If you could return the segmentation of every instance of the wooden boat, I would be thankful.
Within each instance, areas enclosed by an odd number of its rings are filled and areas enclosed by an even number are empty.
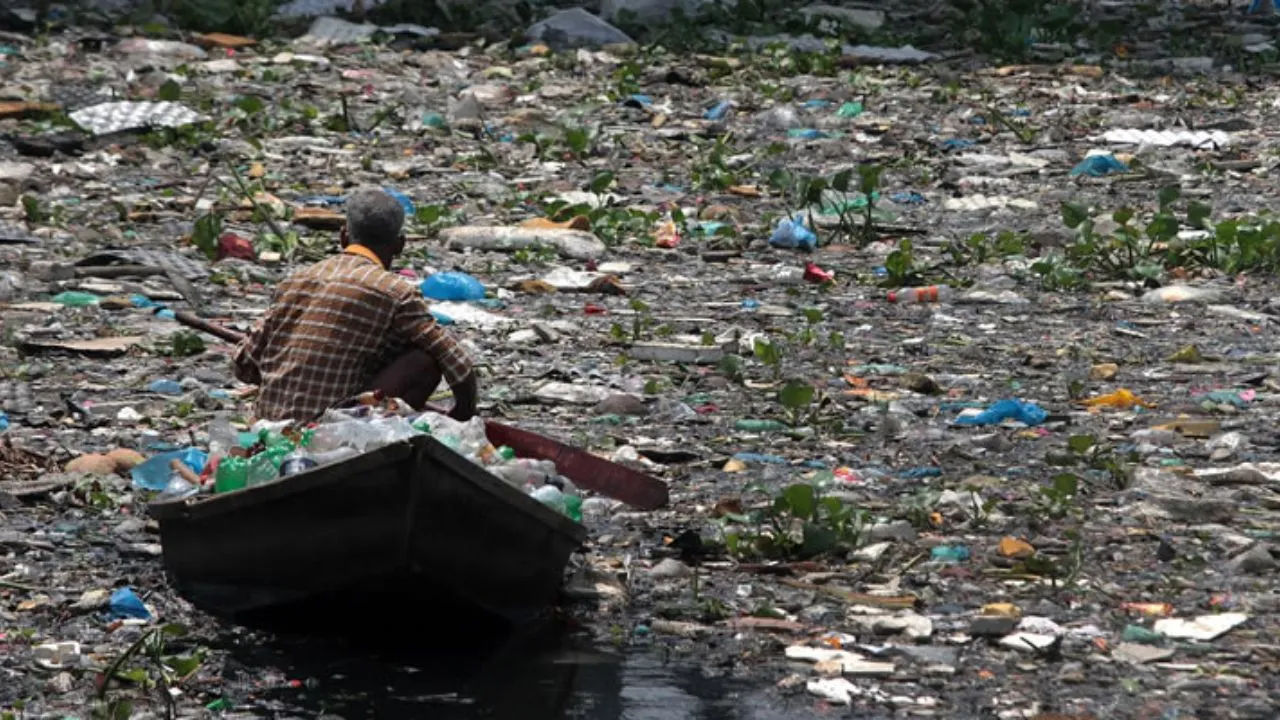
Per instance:
[[[514,625],[537,617],[556,600],[569,554],[585,540],[585,528],[533,499],[425,435],[267,484],[230,493],[151,503],[149,512],[159,521],[165,569],[177,591],[203,610],[239,621],[296,613],[298,608],[318,609],[330,619],[363,617],[372,620],[433,616],[468,608]]]

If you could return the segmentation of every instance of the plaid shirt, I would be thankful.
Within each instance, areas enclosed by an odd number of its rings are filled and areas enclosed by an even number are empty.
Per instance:
[[[472,373],[471,359],[449,334],[437,324],[417,287],[387,270],[363,247],[353,246],[343,254],[326,259],[290,276],[278,286],[273,304],[263,319],[237,348],[233,359],[236,378],[260,386],[256,412],[260,418],[306,420],[367,390],[377,372],[411,348],[420,348],[439,362],[444,379],[453,387]]]

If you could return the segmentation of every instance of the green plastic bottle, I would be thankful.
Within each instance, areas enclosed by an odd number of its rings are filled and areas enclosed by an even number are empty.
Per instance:
[[[564,496],[564,514],[576,522],[582,523],[582,499],[576,495],[570,494]]]
[[[219,461],[215,476],[215,493],[231,492],[246,487],[248,478],[248,469],[246,461],[241,457],[226,456]]]

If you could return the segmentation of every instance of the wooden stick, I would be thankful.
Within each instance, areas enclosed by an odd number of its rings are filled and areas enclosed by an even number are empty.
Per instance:
[[[225,327],[198,317],[191,313],[184,311],[175,311],[174,315],[176,320],[186,326],[209,334],[232,343],[238,343],[244,339],[244,335]]]

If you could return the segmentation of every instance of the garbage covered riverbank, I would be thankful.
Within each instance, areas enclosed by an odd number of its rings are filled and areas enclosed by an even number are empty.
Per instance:
[[[999,65],[889,44],[730,47],[693,54],[626,45],[620,30],[574,15],[527,43],[447,45],[423,28],[362,26],[325,17],[300,38],[256,41],[231,36],[145,37],[142,31],[4,34],[0,47],[0,517],[0,707],[17,717],[282,716],[389,714],[470,717],[522,708],[545,717],[736,717],[1265,718],[1277,715],[1277,560],[1276,324],[1280,231],[1265,211],[1273,200],[1276,89],[1219,62],[1154,62],[1141,42],[1121,54]],[[250,631],[200,613],[165,580],[158,531],[132,469],[161,453],[210,448],[215,419],[247,420],[253,390],[231,379],[228,343],[183,327],[174,312],[190,311],[245,332],[288,272],[336,250],[345,195],[362,183],[384,187],[405,205],[409,249],[398,268],[481,362],[481,414],[570,444],[667,482],[668,505],[646,511],[582,490],[585,547],[571,559],[555,632],[491,648],[455,617],[425,617],[407,653]],[[412,652],[447,638],[455,649],[426,655]],[[1256,47],[1260,30],[1223,25]]]

